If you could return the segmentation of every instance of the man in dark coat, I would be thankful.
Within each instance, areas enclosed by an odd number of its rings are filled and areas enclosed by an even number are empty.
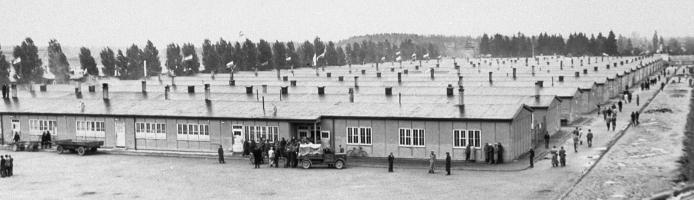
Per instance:
[[[45,131],[47,132],[46,137],[46,143],[48,148],[51,149],[52,147],[52,139],[51,132],[49,131]]]
[[[245,157],[249,155],[250,151],[249,152],[250,146],[250,141],[246,140],[245,142],[244,140],[243,149],[243,156]]]
[[[489,151],[490,151],[489,147],[489,143],[486,143],[483,149],[485,154],[485,162],[488,163],[490,162],[490,158],[489,154],[490,155]]]
[[[534,166],[534,161],[535,153],[533,148],[530,148],[529,153],[529,158],[530,168],[533,168]]]
[[[14,138],[13,139],[15,143],[18,143],[20,140],[19,132],[15,132]]]
[[[446,175],[450,175],[451,163],[451,158],[449,152],[446,152],[446,156],[445,165],[447,173]]]
[[[469,143],[466,147],[465,151],[466,161],[470,161],[470,156],[471,152],[472,148],[471,150],[471,146]]]
[[[5,161],[4,156],[0,155],[0,177],[6,177],[6,166],[5,168],[6,164],[6,159]]]
[[[254,150],[253,154],[254,158],[254,168],[260,168],[260,164],[262,160],[262,149],[260,147],[256,147]]]
[[[218,158],[219,156],[218,160],[220,164],[224,164],[225,162],[224,158],[224,154],[223,150],[222,145],[219,145],[218,152]]]
[[[637,111],[635,113],[635,122],[637,125],[640,124],[639,119],[640,113],[641,112]]]
[[[292,162],[292,156],[291,143],[290,143],[288,144],[287,144],[285,148],[286,156],[287,160],[284,167],[287,168],[291,166]]]
[[[549,149],[549,132],[545,131],[545,149]]]
[[[592,144],[593,134],[589,128],[587,135],[586,136],[588,147],[592,147]]]
[[[494,156],[495,154],[495,149],[494,145],[490,144],[489,147],[489,152],[490,164],[494,164],[495,162]]]
[[[496,163],[499,164],[503,163],[503,155],[504,149],[501,143],[499,141],[498,145],[497,154],[498,154],[497,158]]]
[[[561,166],[564,167],[566,164],[566,152],[563,147],[563,145],[559,151],[559,155],[560,161]]]
[[[392,152],[391,152],[388,157],[388,172],[393,172],[393,167],[394,157]]]

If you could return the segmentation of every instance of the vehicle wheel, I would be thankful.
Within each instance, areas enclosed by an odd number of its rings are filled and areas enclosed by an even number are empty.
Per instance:
[[[64,148],[62,146],[58,145],[57,148],[57,152],[60,154],[64,153]]]
[[[86,150],[85,149],[84,147],[78,147],[77,152],[79,156],[83,156],[84,155]]]
[[[344,162],[341,160],[337,160],[339,161],[336,161],[334,165],[336,169],[343,169],[344,167]]]
[[[303,160],[302,163],[302,167],[305,169],[309,169],[311,167],[311,163],[310,160]]]

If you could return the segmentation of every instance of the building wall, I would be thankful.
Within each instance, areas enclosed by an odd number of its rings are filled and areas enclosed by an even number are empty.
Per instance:
[[[337,151],[341,146],[346,152],[363,150],[370,157],[385,157],[392,152],[397,158],[427,159],[431,150],[440,157],[449,152],[454,160],[465,160],[464,148],[460,148],[454,147],[454,136],[453,132],[455,129],[470,130],[480,130],[480,142],[482,147],[485,143],[494,143],[501,142],[506,148],[505,160],[511,160],[522,153],[509,150],[518,150],[522,143],[529,147],[530,141],[530,116],[528,111],[527,116],[527,123],[515,125],[518,127],[526,129],[526,135],[512,135],[510,121],[506,122],[488,121],[441,121],[419,120],[398,120],[376,119],[367,120],[334,118],[321,120],[321,129],[331,131]],[[399,145],[399,132],[400,128],[412,128],[425,130],[425,147],[408,147]],[[370,127],[372,131],[372,143],[369,145],[359,145],[347,144],[347,127]],[[472,155],[471,157],[481,161],[485,159],[481,149],[480,148],[477,156]],[[518,134],[524,134],[519,131]]]

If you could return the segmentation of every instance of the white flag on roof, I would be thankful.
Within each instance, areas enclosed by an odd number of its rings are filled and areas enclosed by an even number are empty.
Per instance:
[[[193,60],[191,59],[193,59],[193,55],[191,55],[193,54],[189,55],[185,57],[184,57],[183,61]]]
[[[19,57],[15,59],[12,63],[12,64],[16,64],[20,62],[21,62],[21,57]]]
[[[398,55],[398,56],[402,53],[400,51],[396,52],[395,56],[396,55]]]
[[[290,57],[286,57],[286,61],[291,61],[292,58]]]
[[[402,60],[401,56],[397,56],[396,59],[396,61],[401,61]]]
[[[424,53],[423,57],[428,59],[429,57],[429,53],[425,54]]]
[[[412,58],[416,58],[417,54],[415,53],[413,53],[412,56]]]

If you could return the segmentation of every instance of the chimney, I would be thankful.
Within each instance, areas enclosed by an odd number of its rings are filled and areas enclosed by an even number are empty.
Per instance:
[[[535,98],[538,99],[540,98],[540,91],[543,86],[543,81],[536,81],[535,86]]]
[[[415,68],[415,70],[419,70],[419,65],[416,65]],[[421,64],[421,59],[420,62]]]
[[[404,70],[403,71],[404,74],[408,74],[408,70],[406,69]]]
[[[75,88],[75,93],[76,97],[81,99],[82,97],[81,88],[79,83]],[[14,91],[13,89],[13,98],[16,98],[16,86]]]
[[[580,72],[576,71],[578,72],[575,72],[575,77],[580,77]]]
[[[354,87],[356,88],[360,87],[358,85],[358,79],[359,77],[358,76],[354,76]]]
[[[40,84],[40,91],[42,92],[46,92],[47,90],[47,85],[46,84],[42,84],[41,86]]]
[[[402,79],[401,78],[402,75],[400,71],[399,73],[398,71],[397,76],[398,83],[400,83]]]
[[[107,100],[108,98],[109,100],[109,87],[108,83],[103,83],[102,85],[103,99]]]
[[[262,89],[263,93],[267,93],[267,84],[263,84],[262,87]]]
[[[392,94],[392,87],[385,87],[385,95],[387,96],[391,96]]]
[[[188,89],[188,93],[191,93],[189,94],[195,93],[195,86],[189,85],[187,91]]]
[[[361,74],[365,74],[365,71],[367,70],[362,69],[361,72]]]
[[[564,76],[558,76],[558,82],[563,82],[564,80]]]
[[[278,67],[276,70],[277,75],[277,79],[279,80],[281,75],[280,70]]]
[[[210,89],[211,91],[210,86],[210,84],[208,83],[209,84],[204,84],[205,100],[208,101],[210,100],[210,94],[211,96],[210,92],[211,94]]]
[[[167,84],[164,88],[164,94],[165,92],[164,96],[165,100],[169,100],[169,98],[170,86],[168,85]]]
[[[464,108],[464,89],[462,85],[460,86],[459,87],[459,106],[461,106],[461,108]]]
[[[296,82],[298,81],[294,80],[291,80],[290,83],[291,86],[294,87],[296,86]]]
[[[287,95],[288,93],[288,87],[286,86],[282,86],[281,89],[281,95]]]
[[[319,86],[317,87],[318,95],[324,95],[325,93],[325,86]]]
[[[534,77],[535,71],[535,67],[533,64],[531,67],[531,72]]]
[[[392,66],[390,69],[391,72],[394,72],[394,68]]]
[[[583,74],[587,74],[588,72],[588,70],[587,69],[583,69]]]
[[[435,72],[434,68],[430,68],[430,75],[431,79],[434,79],[435,77]]]
[[[95,92],[95,86],[93,85],[89,85],[88,88],[88,92],[93,93]],[[45,85],[41,85],[40,88],[41,91],[44,92],[45,92]]]
[[[517,70],[515,67],[512,69],[512,78],[515,80],[517,78],[516,74]]]
[[[492,83],[493,82],[492,75],[493,72],[488,72],[489,76],[489,82]]]
[[[253,86],[246,86],[246,94],[253,94]]]
[[[146,82],[147,81],[143,80],[142,79],[141,84],[142,93],[146,93]]]
[[[17,85],[13,83],[13,85],[12,83],[10,87],[12,94],[11,93],[12,97],[12,98],[16,99],[17,97]]]
[[[598,67],[594,67],[594,71],[598,71]]]
[[[286,82],[287,80],[288,82],[288,76],[284,76],[283,75],[282,80]]]
[[[353,88],[349,88],[348,94],[349,92],[349,97],[350,103],[353,103],[354,101],[354,90]]]
[[[377,78],[381,78],[382,75],[381,72],[377,72],[376,74]]]
[[[606,69],[610,69],[610,65],[608,63],[606,66]]]
[[[331,72],[327,72],[326,75],[326,77],[330,78],[331,76]]]
[[[560,65],[558,66],[560,66],[560,70],[563,70],[563,61],[560,61]]]
[[[454,94],[454,87],[453,89],[452,84],[448,84],[448,88],[447,86],[446,91],[447,96],[453,96]]]

